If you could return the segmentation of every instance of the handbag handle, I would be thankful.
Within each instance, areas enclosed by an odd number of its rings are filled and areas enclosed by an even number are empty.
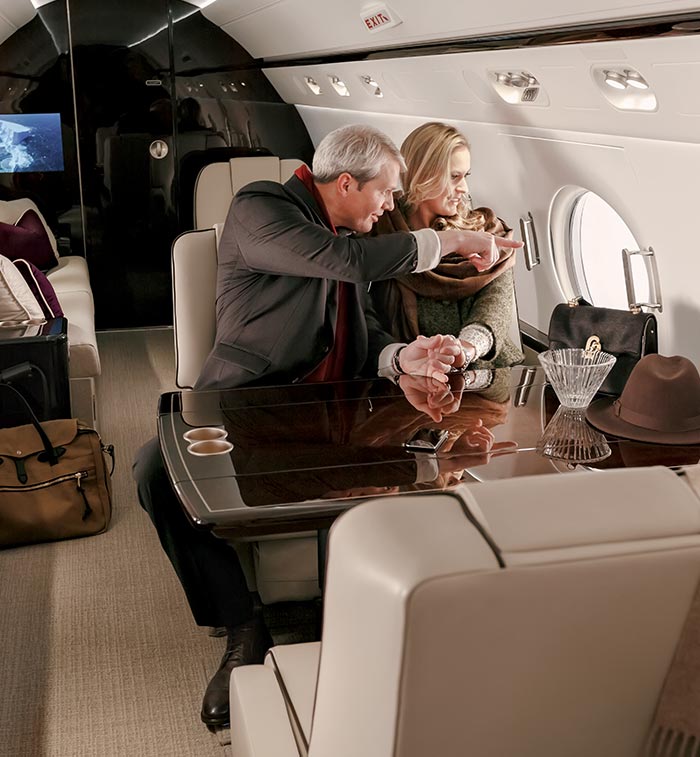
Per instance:
[[[0,387],[4,387],[14,392],[22,401],[30,417],[32,424],[35,428],[42,442],[49,462],[51,466],[55,465],[58,461],[58,454],[36,416],[29,403],[22,393],[8,383],[0,382]]]
[[[622,258],[626,289],[629,307],[632,312],[639,312],[643,306],[662,312],[663,310],[658,270],[654,251],[651,246],[647,248],[636,250],[629,250],[625,248],[622,251]],[[637,302],[634,284],[634,280],[631,269],[631,259],[632,255],[641,255],[644,262],[649,282],[651,302]]]

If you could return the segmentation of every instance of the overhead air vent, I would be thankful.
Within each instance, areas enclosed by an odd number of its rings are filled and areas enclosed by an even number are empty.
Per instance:
[[[304,76],[304,82],[307,88],[315,95],[321,95],[322,91],[320,86],[315,79],[309,76]]]
[[[547,100],[539,81],[532,73],[522,70],[511,70],[507,71],[495,71],[489,72],[490,81],[495,91],[505,102],[515,105],[523,103],[529,104],[539,100],[538,104],[547,104]]]
[[[360,80],[368,93],[376,97],[381,98],[384,96],[383,92],[376,80],[370,75],[361,75]]]
[[[348,88],[344,81],[343,81],[337,76],[333,75],[329,75],[329,80],[333,88],[337,94],[341,96],[346,97],[351,96]]]

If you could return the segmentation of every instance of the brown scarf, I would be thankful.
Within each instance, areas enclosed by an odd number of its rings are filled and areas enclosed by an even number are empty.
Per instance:
[[[503,250],[499,262],[487,272],[479,273],[471,263],[457,253],[445,256],[435,270],[411,274],[377,285],[376,294],[381,300],[380,307],[387,313],[395,314],[394,336],[409,343],[419,335],[417,296],[439,300],[458,301],[474,295],[515,264],[514,249]],[[410,231],[403,212],[398,206],[393,210],[383,214],[373,229],[372,235]],[[442,222],[440,229],[451,228],[447,219],[437,219]]]

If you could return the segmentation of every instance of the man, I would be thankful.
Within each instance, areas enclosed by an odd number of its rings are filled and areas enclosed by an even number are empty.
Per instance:
[[[368,232],[385,210],[391,209],[403,162],[400,154],[388,137],[368,126],[348,126],[330,133],[318,146],[313,163],[313,174],[303,167],[285,185],[260,181],[243,188],[233,200],[220,241],[217,289],[217,329],[215,346],[206,361],[196,388],[202,389],[334,380],[362,375],[418,374],[446,382],[448,370],[465,364],[460,342],[452,336],[420,337],[409,345],[396,345],[379,326],[365,296],[368,282],[435,267],[443,255],[457,251],[469,257],[479,271],[487,268],[499,258],[494,236],[479,232],[424,230],[361,240],[351,236],[346,231]],[[229,719],[228,686],[231,669],[239,665],[261,662],[271,640],[249,594],[235,551],[214,535],[192,529],[167,480],[156,439],[140,450],[133,468],[141,504],[149,514],[184,589],[197,625],[227,627],[227,647],[219,668],[205,691],[201,716],[206,725],[226,725]],[[521,243],[498,239],[500,246],[518,247]]]

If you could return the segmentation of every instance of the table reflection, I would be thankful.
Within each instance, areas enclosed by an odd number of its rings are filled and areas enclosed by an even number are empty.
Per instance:
[[[329,384],[324,396],[310,404],[297,396],[275,404],[262,403],[244,407],[224,392],[220,399],[221,420],[234,447],[231,453],[236,480],[243,502],[250,507],[309,500],[373,496],[426,488],[439,489],[458,483],[465,469],[487,463],[491,456],[515,448],[515,442],[496,442],[492,429],[506,421],[509,404],[509,373],[495,370],[455,374],[446,385],[427,378],[402,376],[397,387],[377,389],[376,382]],[[425,427],[446,430],[446,439],[435,455],[410,452],[403,446]]]
[[[536,445],[536,451],[545,457],[563,461],[572,464],[580,464],[598,462],[610,456],[611,450],[604,435],[595,429],[585,420],[585,409],[576,409],[564,407],[559,407],[545,428],[542,436]]]
[[[628,440],[598,431],[585,420],[585,410],[572,412],[580,412],[582,417],[571,421],[570,439],[577,435],[582,438],[596,439],[602,450],[601,436],[611,452],[594,460],[594,443],[588,451],[592,459],[567,460],[563,457],[547,456],[552,460],[561,460],[571,466],[578,464],[597,469],[605,469],[662,465],[669,467],[677,467],[697,464],[700,460],[700,445],[668,445]],[[558,443],[559,449],[563,450],[567,447],[566,433],[563,429],[563,421],[555,419],[564,415],[551,386],[546,386],[543,393],[543,404],[545,427],[540,443],[545,441],[545,436],[552,437],[562,430],[561,438]],[[544,456],[544,448],[538,443],[537,451]],[[571,453],[573,457],[574,441],[570,441]],[[583,452],[583,442],[579,442],[579,448]],[[590,431],[584,429],[583,422]],[[551,447],[556,446],[553,439]]]

